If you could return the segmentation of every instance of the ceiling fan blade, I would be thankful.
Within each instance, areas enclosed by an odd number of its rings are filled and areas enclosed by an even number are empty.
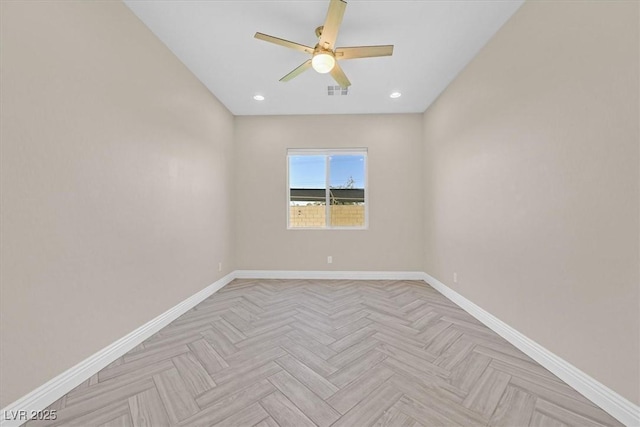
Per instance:
[[[308,53],[313,54],[314,50],[312,47],[307,46],[297,43],[275,37],[261,33],[257,32],[254,36],[257,39],[263,40],[269,42],[282,46],[304,52]]]
[[[280,81],[285,82],[291,80],[296,77],[303,72],[312,67],[312,63],[311,59],[309,59],[289,73],[280,79]]]
[[[331,71],[330,73],[334,80],[343,88],[349,87],[351,84],[349,80],[342,69],[337,62],[334,67]]]
[[[394,45],[381,45],[377,46],[369,46],[347,47],[343,47],[335,49],[335,56],[336,60],[363,58],[369,57],[392,56]]]
[[[322,48],[331,50],[334,48],[340,26],[341,25],[346,8],[347,3],[343,0],[331,0],[325,21],[319,43]]]

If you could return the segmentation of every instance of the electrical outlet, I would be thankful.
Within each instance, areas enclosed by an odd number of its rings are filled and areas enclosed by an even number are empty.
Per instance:
[[[454,272],[453,275],[453,281],[454,283],[458,283],[458,281],[457,272]]]
[[[219,270],[221,273],[222,269],[222,262],[219,262],[218,268],[218,272]]]
[[[327,262],[328,264],[332,264],[332,256],[328,256],[327,258]]]

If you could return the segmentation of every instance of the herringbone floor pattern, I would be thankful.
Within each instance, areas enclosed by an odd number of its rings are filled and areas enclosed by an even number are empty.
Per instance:
[[[29,422],[37,425],[112,426],[321,426],[460,426],[483,425],[526,426],[608,426],[621,424],[430,287],[419,281],[236,280],[60,399],[49,408],[58,410],[56,422]]]

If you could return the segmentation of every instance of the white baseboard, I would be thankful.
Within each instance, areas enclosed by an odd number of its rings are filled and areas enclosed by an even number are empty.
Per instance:
[[[217,291],[230,282],[235,278],[235,272],[232,272],[153,319],[127,335],[104,348],[6,407],[2,411],[0,422],[1,427],[18,426],[22,424],[27,420],[18,420],[6,419],[12,414],[16,414],[20,411],[26,411],[26,415],[42,410],[102,369],[169,324],[174,320]]]
[[[575,389],[618,420],[627,426],[640,426],[640,407],[636,405],[574,366],[497,318],[425,272],[422,279],[445,296],[516,347]]]
[[[235,270],[236,278],[243,279],[316,279],[339,280],[424,280],[424,273],[415,271],[305,271],[283,270]]]

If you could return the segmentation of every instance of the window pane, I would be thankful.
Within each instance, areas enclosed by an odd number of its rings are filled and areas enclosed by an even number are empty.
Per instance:
[[[365,155],[333,155],[329,157],[330,181],[330,216],[331,226],[340,227],[363,227],[365,223]]]
[[[294,228],[299,227],[310,227],[314,228],[326,227],[326,155],[291,155],[289,159],[289,191],[290,195],[289,218],[289,226]]]

